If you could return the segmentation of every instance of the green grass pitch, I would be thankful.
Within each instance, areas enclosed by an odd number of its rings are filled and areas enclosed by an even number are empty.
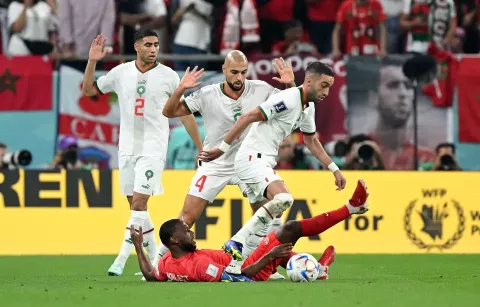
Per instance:
[[[123,277],[107,277],[106,272],[114,256],[42,256],[0,257],[0,306],[117,306],[224,306],[228,307],[287,306],[403,306],[437,307],[442,306],[480,306],[480,255],[338,255],[335,263],[330,267],[330,280],[311,283],[274,282],[254,283],[147,283],[132,275],[139,269],[134,255],[130,258]]]

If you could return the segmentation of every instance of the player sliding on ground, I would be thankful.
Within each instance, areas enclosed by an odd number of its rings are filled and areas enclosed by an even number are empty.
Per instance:
[[[160,227],[160,238],[162,242],[171,251],[162,257],[157,267],[153,267],[143,251],[143,236],[137,232],[131,227],[131,237],[136,250],[141,271],[147,281],[215,282],[222,281],[266,281],[277,269],[279,265],[285,267],[291,257],[296,254],[291,250],[299,238],[320,234],[353,214],[363,214],[369,209],[366,203],[368,196],[367,189],[363,181],[359,180],[352,197],[347,204],[333,211],[300,221],[290,221],[268,234],[242,265],[241,275],[231,274],[225,268],[231,262],[232,256],[221,250],[205,250],[197,249],[193,233],[187,224],[178,219],[169,220]],[[335,255],[334,247],[329,246],[318,261],[321,267],[318,279],[328,279],[328,266],[333,262]],[[270,210],[276,210],[273,206]],[[256,219],[255,215],[250,219]]]
[[[203,161],[212,161],[225,154],[229,154],[232,143],[250,124],[254,123],[244,140],[235,158],[235,171],[240,180],[248,186],[253,196],[249,196],[249,200],[253,201],[265,198],[271,201],[255,212],[254,217],[229,241],[224,246],[225,251],[233,255],[234,259],[228,268],[229,272],[239,274],[242,260],[249,255],[244,249],[247,238],[254,234],[277,215],[288,209],[293,203],[293,198],[282,179],[274,169],[280,143],[293,131],[298,128],[303,132],[305,144],[312,153],[322,164],[330,169],[333,173],[337,190],[343,190],[347,182],[340,170],[326,153],[321,144],[315,136],[315,109],[314,104],[319,102],[328,96],[329,90],[334,82],[334,74],[330,67],[320,62],[313,62],[307,66],[304,83],[299,87],[287,89],[272,96],[253,110],[241,116],[225,137],[223,142],[218,148],[202,151],[198,158]]]
[[[196,91],[182,100],[185,90],[198,87],[200,78],[204,75],[202,70],[198,71],[196,66],[192,71],[188,69],[180,82],[178,87],[167,101],[163,109],[163,114],[168,117],[185,116],[197,112],[203,116],[205,125],[205,135],[204,148],[214,148],[219,146],[237,119],[243,114],[257,107],[262,102],[280,91],[264,81],[254,80],[246,80],[248,61],[246,57],[241,51],[233,50],[227,54],[222,69],[225,76],[225,81],[218,84],[208,85]],[[248,129],[235,139],[228,153],[211,162],[200,162],[196,173],[192,179],[188,193],[185,198],[184,205],[178,217],[191,227],[197,221],[208,202],[212,202],[226,185],[238,185],[244,195],[251,196],[246,185],[241,183],[239,178],[235,175],[234,164],[235,155],[247,133]],[[274,61],[273,66],[279,74],[279,78],[272,78],[288,87],[295,87],[294,76],[290,62],[287,63],[281,58]],[[264,236],[276,227],[281,226],[281,215],[267,225],[258,232],[248,238],[244,248],[249,254],[253,251]],[[254,197],[249,200],[254,211],[263,205],[269,200]],[[168,250],[165,246],[160,245],[154,265]],[[283,279],[282,275],[276,274],[272,279]]]

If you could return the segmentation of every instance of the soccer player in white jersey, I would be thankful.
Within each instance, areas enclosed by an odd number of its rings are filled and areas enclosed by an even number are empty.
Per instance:
[[[199,78],[196,66],[191,72],[188,68],[179,86],[168,100],[163,110],[163,114],[168,117],[179,117],[198,112],[204,117],[205,135],[204,148],[213,148],[219,146],[227,133],[241,115],[255,108],[272,95],[281,91],[263,81],[255,80],[246,80],[248,61],[245,55],[241,51],[235,50],[226,55],[222,69],[226,79],[222,83],[205,86],[183,99],[184,92],[199,85]],[[197,221],[208,202],[212,202],[226,185],[238,185],[242,193],[247,195],[247,186],[241,183],[235,174],[234,165],[235,155],[248,131],[246,130],[235,139],[229,152],[217,160],[210,162],[201,162],[192,181],[182,209],[178,217],[191,227]],[[287,63],[282,58],[274,60],[273,65],[281,77],[273,79],[289,87],[295,86],[291,63]],[[263,236],[272,230],[270,226],[277,227],[281,225],[281,214],[274,222],[248,238],[246,244],[244,253],[248,255],[255,250]],[[250,201],[253,211],[265,204],[266,199],[256,199]],[[160,244],[157,258],[161,258],[169,249]],[[272,278],[283,278],[278,273]]]
[[[248,198],[252,200],[266,198],[270,201],[254,213],[255,218],[250,219],[235,236],[224,245],[225,251],[232,254],[234,259],[228,269],[232,273],[239,273],[244,258],[243,247],[246,242],[246,238],[258,231],[266,221],[270,221],[277,215],[282,213],[292,205],[294,200],[282,179],[273,169],[276,164],[275,158],[280,144],[290,133],[298,128],[304,133],[304,142],[313,155],[325,166],[329,168],[333,173],[337,190],[343,190],[346,184],[346,180],[339,169],[327,154],[319,141],[315,136],[315,104],[327,97],[330,89],[334,82],[334,74],[330,67],[320,62],[313,62],[306,68],[304,81],[301,86],[285,90],[272,96],[253,110],[241,116],[227,134],[221,145],[217,148],[202,151],[198,158],[202,161],[212,161],[223,155],[229,153],[234,141],[250,124],[254,123],[244,140],[235,158],[235,171],[240,180],[248,186],[251,193]]]
[[[125,264],[134,247],[131,240],[129,225],[143,226],[145,239],[144,244],[151,261],[155,260],[156,248],[154,226],[147,209],[147,203],[150,196],[162,194],[163,190],[161,179],[166,157],[169,135],[169,120],[161,113],[167,100],[178,86],[180,77],[171,69],[161,64],[156,61],[159,45],[157,34],[150,30],[139,30],[134,37],[134,46],[137,53],[137,59],[117,66],[95,82],[95,64],[106,55],[105,39],[101,34],[93,41],[89,54],[89,60],[85,72],[83,83],[83,94],[90,96],[100,93],[115,92],[118,96],[120,108],[119,167],[121,193],[127,197],[131,211],[120,252],[107,273],[111,276],[122,276]],[[180,118],[199,150],[203,147],[193,114]]]

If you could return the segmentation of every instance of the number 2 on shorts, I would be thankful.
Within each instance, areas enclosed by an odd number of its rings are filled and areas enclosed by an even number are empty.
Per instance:
[[[142,98],[138,98],[136,99],[135,110],[135,115],[138,116],[144,116],[143,107],[144,109],[145,100]]]
[[[202,175],[197,181],[195,185],[195,187],[198,187],[199,188],[199,192],[203,192],[202,191],[204,187],[205,182],[207,178],[207,176],[206,175]]]

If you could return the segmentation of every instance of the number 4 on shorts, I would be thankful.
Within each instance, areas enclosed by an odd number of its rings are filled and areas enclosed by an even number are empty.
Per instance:
[[[205,182],[207,178],[207,176],[206,175],[202,175],[197,181],[195,185],[195,187],[198,187],[199,188],[199,192],[203,192],[202,191],[204,187]]]

